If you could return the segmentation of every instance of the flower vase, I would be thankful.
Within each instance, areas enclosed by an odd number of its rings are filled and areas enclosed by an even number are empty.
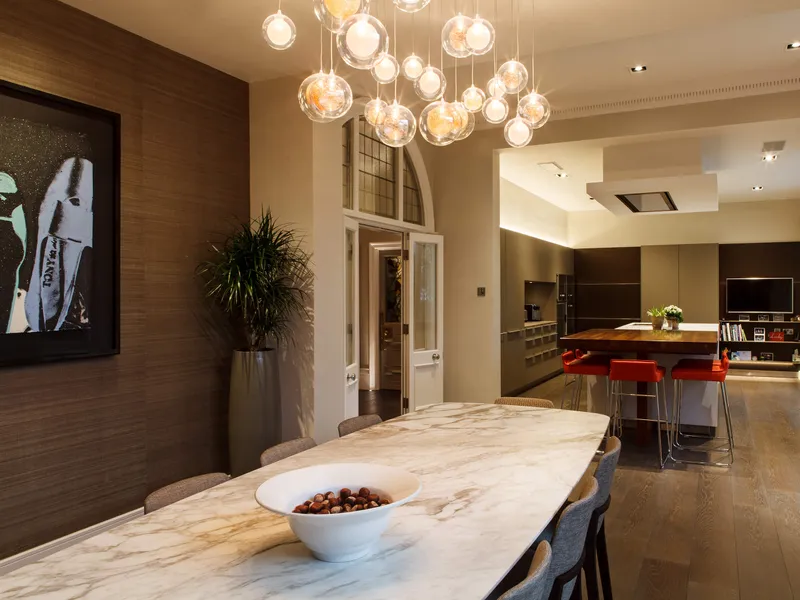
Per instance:
[[[669,319],[669,323],[670,329],[675,331],[679,330],[679,321],[676,319]]]
[[[653,330],[659,330],[663,329],[665,320],[664,316],[659,317],[655,316],[651,316],[651,321]]]

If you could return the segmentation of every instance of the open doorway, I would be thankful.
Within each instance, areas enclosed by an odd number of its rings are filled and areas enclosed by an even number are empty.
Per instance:
[[[359,331],[360,339],[359,414],[377,414],[385,420],[400,416],[402,410],[403,362],[403,280],[402,233],[360,225],[359,230]]]

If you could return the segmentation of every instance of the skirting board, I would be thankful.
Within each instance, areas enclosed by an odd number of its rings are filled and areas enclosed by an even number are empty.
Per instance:
[[[55,540],[7,558],[0,561],[0,577],[22,567],[35,562],[71,546],[121,525],[144,515],[144,508],[139,508]]]

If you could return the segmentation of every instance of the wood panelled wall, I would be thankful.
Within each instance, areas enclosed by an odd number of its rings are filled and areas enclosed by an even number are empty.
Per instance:
[[[599,328],[612,329],[638,320],[641,313],[641,247],[627,247],[625,248],[579,249],[575,250],[576,309],[577,313],[576,327],[577,331]]]
[[[248,84],[213,70],[53,0],[0,0],[0,78],[122,114],[121,288],[121,355],[111,358],[0,370],[0,558],[139,507],[149,491],[180,478],[227,468],[226,437],[226,375],[232,339],[229,331],[215,327],[192,272],[206,252],[206,243],[249,214]]]

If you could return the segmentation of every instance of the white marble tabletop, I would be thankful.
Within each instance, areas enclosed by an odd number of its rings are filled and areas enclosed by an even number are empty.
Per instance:
[[[589,464],[608,424],[608,417],[599,414],[490,405],[445,403],[436,405],[324,445],[246,475],[97,536],[0,578],[0,598],[96,599],[100,600],[220,598],[253,599],[367,598],[371,600],[425,598],[481,599],[490,592],[549,522]],[[331,564],[316,561],[292,533],[285,519],[259,508],[253,494],[260,483],[278,473],[315,464],[345,461],[363,461],[401,466],[419,475],[423,483],[421,495],[413,502],[398,508],[375,554],[355,563]]]

